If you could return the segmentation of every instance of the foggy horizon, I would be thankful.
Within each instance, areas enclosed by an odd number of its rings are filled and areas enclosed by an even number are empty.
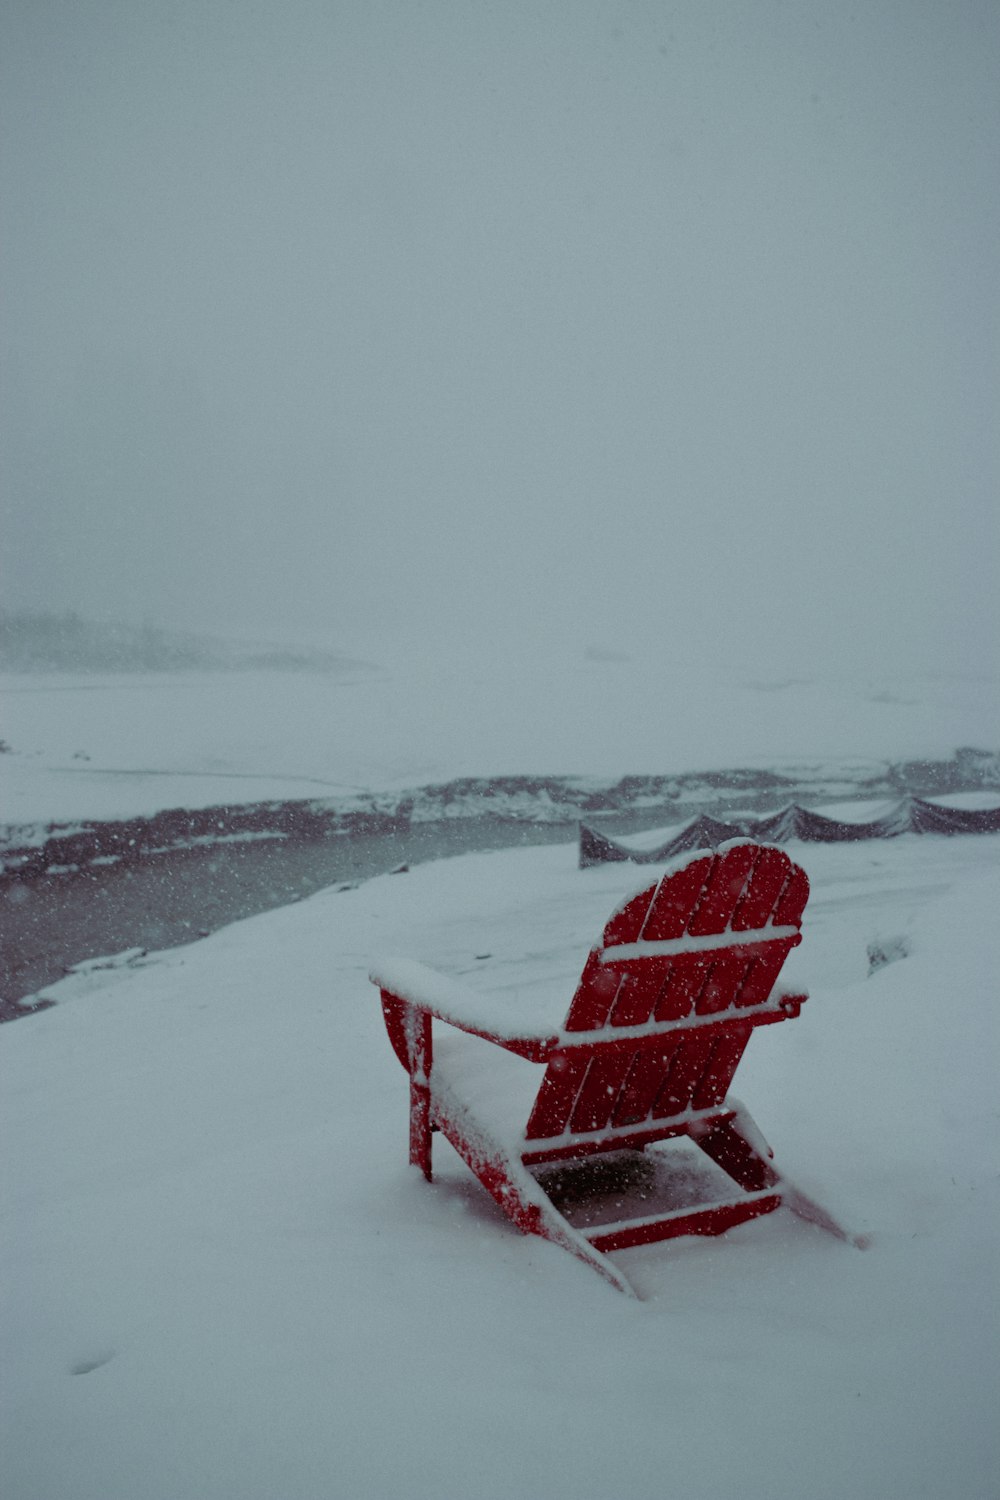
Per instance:
[[[541,6],[300,0],[251,8],[183,0],[141,8],[100,1],[4,0],[0,98],[3,261],[3,605],[221,634],[351,641],[366,631],[567,641],[610,652],[659,641],[670,659],[747,661],[781,670],[859,669],[975,673],[997,658],[997,288],[1000,13],[989,3],[882,3],[863,8],[590,0]]]

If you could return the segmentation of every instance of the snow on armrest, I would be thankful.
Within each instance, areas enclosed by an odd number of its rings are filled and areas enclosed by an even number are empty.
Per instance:
[[[529,1019],[505,1002],[503,996],[476,993],[419,961],[401,958],[387,957],[377,961],[370,971],[370,980],[382,990],[429,1012],[436,1017],[467,1031],[504,1042],[511,1041],[555,1042],[555,1032],[541,1020]]]

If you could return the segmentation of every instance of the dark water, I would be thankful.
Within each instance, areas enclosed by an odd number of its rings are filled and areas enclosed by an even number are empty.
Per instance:
[[[401,832],[338,836],[311,841],[269,840],[230,843],[163,854],[65,874],[4,878],[0,884],[0,1021],[25,1014],[33,996],[84,960],[137,947],[154,951],[190,942],[229,923],[301,899],[326,886],[359,881],[398,867],[465,852],[571,841],[577,825],[531,825],[488,819],[464,819],[416,826]]]

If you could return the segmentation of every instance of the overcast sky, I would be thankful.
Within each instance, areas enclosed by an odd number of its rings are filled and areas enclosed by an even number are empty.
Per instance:
[[[4,603],[204,628],[333,638],[358,622],[417,632],[525,629],[610,650],[653,638],[697,661],[733,651],[758,666],[981,671],[997,655],[1000,7],[988,0],[385,0],[1,0]]]

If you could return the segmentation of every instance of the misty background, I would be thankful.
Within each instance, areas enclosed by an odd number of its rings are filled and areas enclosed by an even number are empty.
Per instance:
[[[567,642],[599,655],[655,646],[697,668],[729,657],[759,668],[984,674],[997,663],[998,298],[1000,9],[990,0],[874,0],[866,6],[654,0],[261,0],[1,0],[3,594],[9,611],[74,611],[100,621],[338,645],[362,635]]]

